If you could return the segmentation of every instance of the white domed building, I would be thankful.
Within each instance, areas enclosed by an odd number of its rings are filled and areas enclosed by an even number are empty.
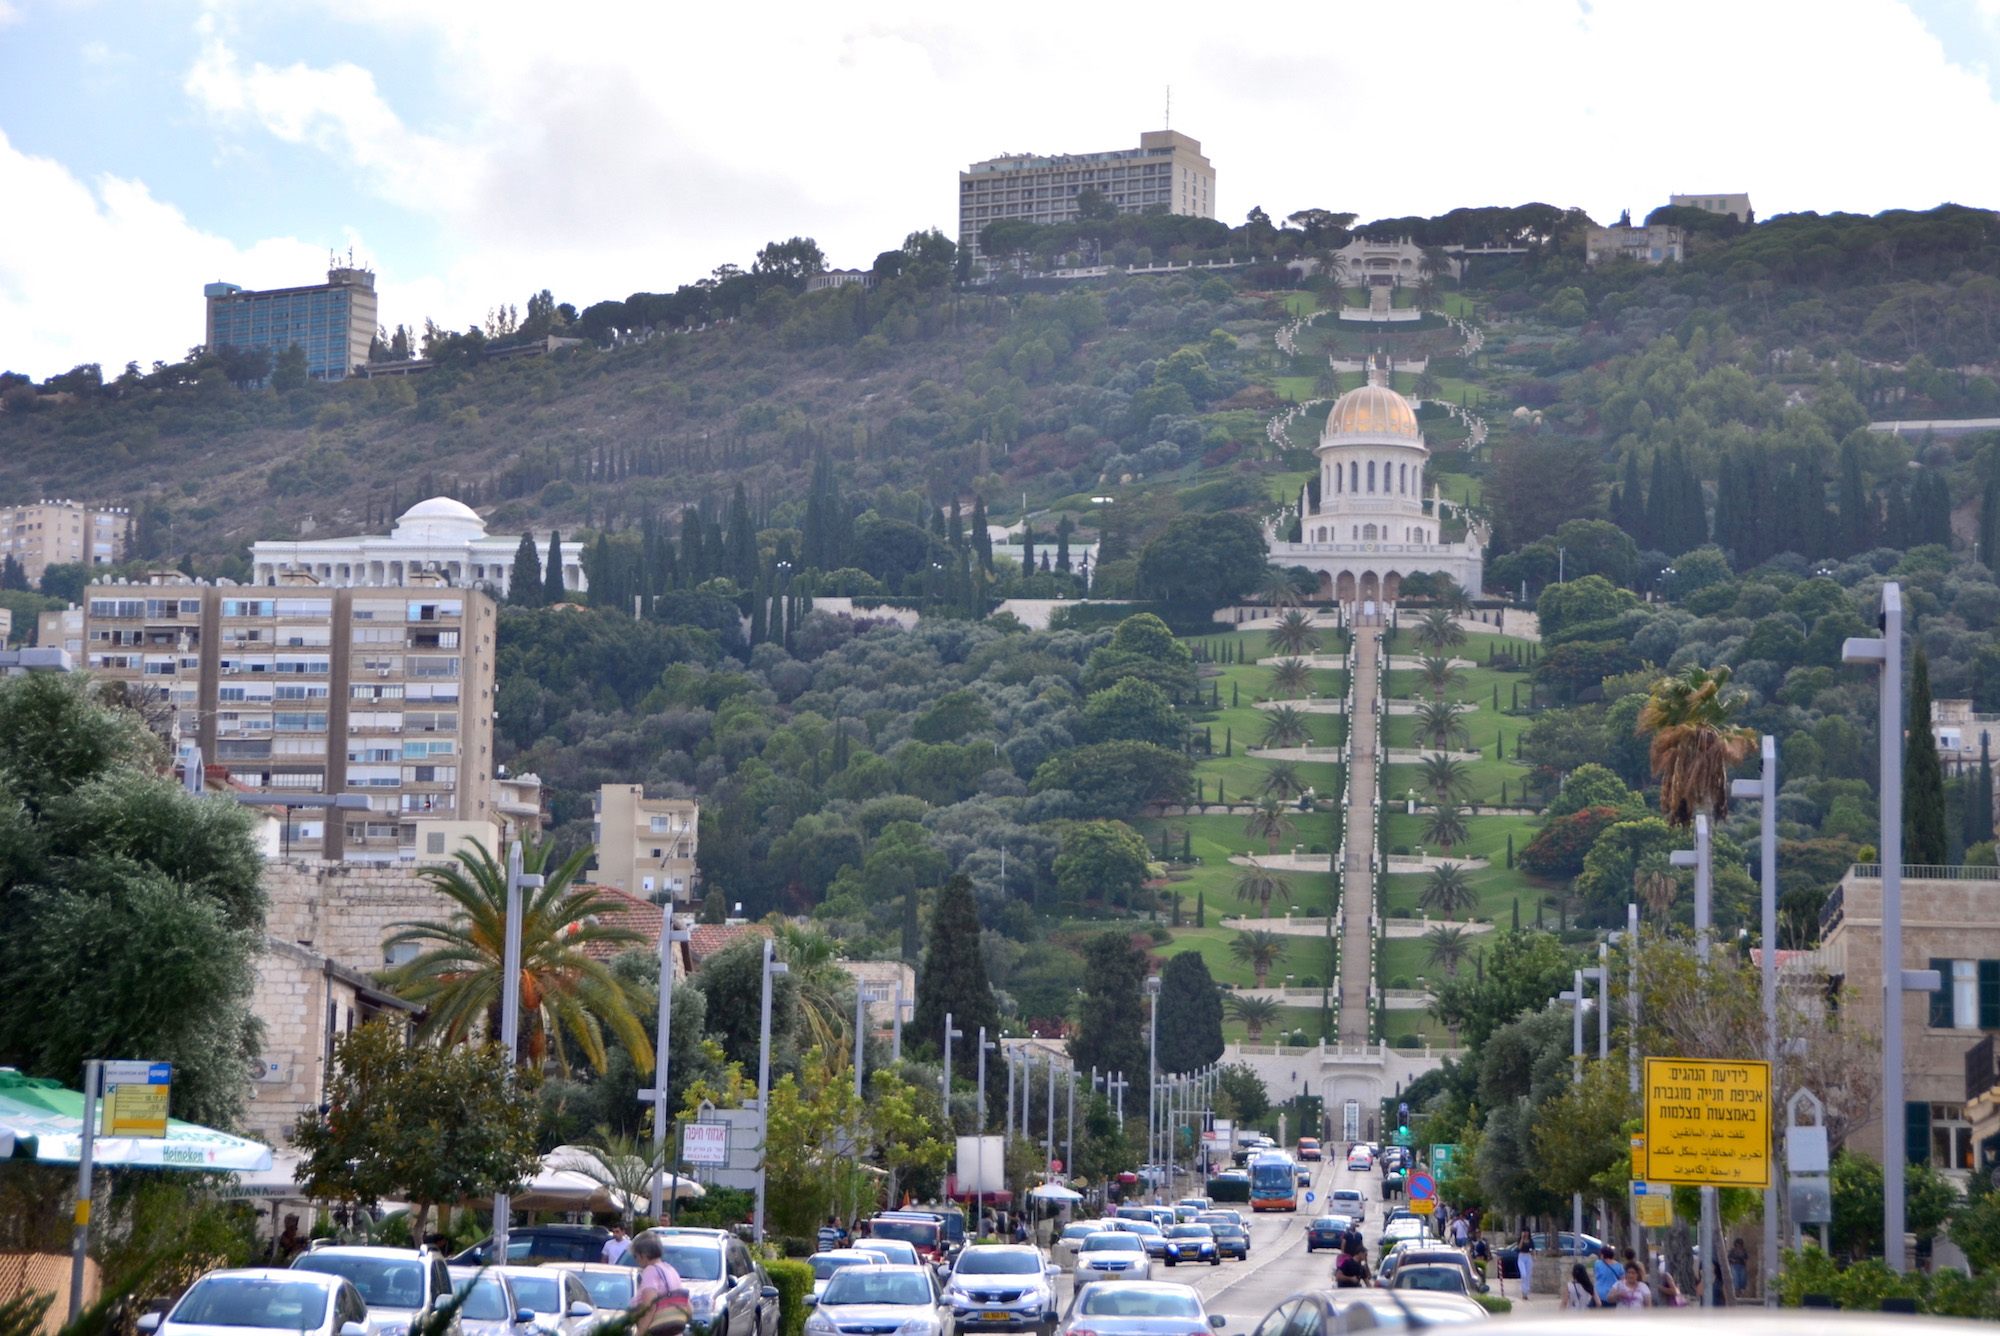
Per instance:
[[[482,588],[500,598],[506,597],[519,535],[488,535],[484,520],[468,506],[445,496],[419,502],[400,515],[390,535],[254,542],[251,549],[255,585],[308,584],[335,587],[383,587],[438,586]],[[561,545],[564,588],[581,592],[589,587],[582,565],[582,543],[565,541]],[[547,533],[536,536],[538,556],[547,561]]]
[[[1425,472],[1429,457],[1411,402],[1384,384],[1371,383],[1342,395],[1331,408],[1317,448],[1320,475],[1318,506],[1311,505],[1309,488],[1299,501],[1300,542],[1273,541],[1268,560],[1278,567],[1303,566],[1319,575],[1319,597],[1346,603],[1372,600],[1395,601],[1403,579],[1415,573],[1445,573],[1476,598],[1483,585],[1483,544],[1476,526],[1463,541],[1447,542],[1441,539],[1441,514],[1455,504],[1441,499],[1434,486],[1426,497]]]

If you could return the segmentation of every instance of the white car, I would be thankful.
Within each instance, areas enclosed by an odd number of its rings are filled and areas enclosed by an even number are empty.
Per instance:
[[[597,1324],[596,1305],[580,1277],[568,1272],[540,1266],[509,1266],[497,1269],[509,1280],[520,1309],[532,1313],[531,1330],[539,1336],[584,1336]]]
[[[448,1297],[453,1290],[445,1259],[436,1252],[390,1247],[334,1245],[314,1249],[294,1257],[290,1269],[340,1276],[350,1280],[360,1293],[380,1336],[406,1336],[411,1324],[440,1300]],[[448,1330],[451,1336],[461,1336],[461,1326],[455,1314]]]
[[[1080,1221],[1067,1225],[1052,1246],[1051,1251],[1056,1266],[1063,1272],[1074,1271],[1077,1254],[1086,1238],[1107,1228],[1104,1224],[1094,1221]]]
[[[1055,1267],[1045,1265],[1040,1249],[1025,1245],[988,1245],[966,1248],[959,1256],[944,1288],[943,1299],[951,1311],[955,1326],[997,1331],[1049,1331],[1056,1321],[1058,1306],[1053,1284]]]
[[[639,1271],[633,1266],[597,1263],[560,1262],[543,1264],[545,1269],[562,1271],[575,1275],[582,1283],[596,1309],[600,1319],[623,1314],[631,1308],[638,1286]]]
[[[822,1295],[806,1300],[812,1311],[804,1323],[805,1336],[839,1336],[843,1332],[892,1332],[900,1336],[953,1336],[951,1311],[941,1303],[934,1272],[927,1266],[851,1266],[835,1273]]]
[[[1373,1153],[1364,1145],[1358,1145],[1350,1150],[1346,1162],[1348,1170],[1360,1172],[1370,1171],[1373,1167]]]
[[[853,1246],[855,1250],[869,1252],[880,1256],[887,1265],[923,1265],[923,1259],[914,1246],[905,1240],[865,1238],[856,1240]]]
[[[143,1315],[135,1325],[150,1336],[216,1336],[224,1332],[287,1332],[299,1336],[377,1336],[377,1328],[356,1285],[345,1277],[310,1271],[269,1268],[212,1271],[196,1281],[164,1317],[156,1312]]]
[[[1227,1325],[1223,1315],[1206,1313],[1201,1295],[1190,1285],[1151,1282],[1131,1284],[1085,1286],[1077,1292],[1055,1336],[1194,1336]]]
[[[1142,1237],[1126,1230],[1107,1230],[1092,1235],[1084,1240],[1075,1260],[1074,1281],[1080,1285],[1094,1280],[1117,1279],[1151,1279],[1151,1262]]]
[[[839,1271],[848,1267],[886,1265],[887,1261],[882,1252],[851,1248],[831,1249],[811,1255],[808,1260],[813,1269],[814,1277],[812,1293],[816,1296],[822,1295],[829,1280]]]

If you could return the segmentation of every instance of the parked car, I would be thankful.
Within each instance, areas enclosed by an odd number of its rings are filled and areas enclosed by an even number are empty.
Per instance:
[[[1387,1222],[1378,1240],[1378,1249],[1385,1257],[1391,1249],[1404,1240],[1427,1240],[1431,1237],[1428,1223],[1414,1216],[1391,1219]]]
[[[1045,1264],[1040,1249],[1029,1245],[992,1245],[966,1249],[958,1258],[944,1289],[944,1300],[956,1324],[998,1331],[1049,1331],[1056,1321],[1058,1305],[1053,1284],[1056,1268]]]
[[[1308,1161],[1317,1162],[1323,1159],[1322,1147],[1318,1139],[1310,1137],[1301,1137],[1298,1142],[1295,1158],[1300,1161]]]
[[[1181,1198],[1175,1205],[1180,1206],[1194,1206],[1198,1212],[1210,1210],[1213,1205],[1212,1199],[1205,1196],[1191,1196]]]
[[[1344,1217],[1333,1215],[1322,1215],[1309,1222],[1306,1232],[1307,1252],[1311,1253],[1323,1248],[1337,1251],[1348,1222]]]
[[[548,1263],[549,1269],[564,1271],[579,1277],[601,1319],[630,1310],[637,1290],[639,1272],[635,1267],[619,1264],[589,1263]]]
[[[464,1296],[459,1315],[466,1336],[526,1336],[532,1331],[531,1318],[525,1316],[507,1277],[496,1270],[483,1270],[479,1267],[454,1265],[450,1269],[452,1284]]]
[[[1099,1280],[1150,1279],[1151,1263],[1141,1238],[1128,1230],[1106,1230],[1092,1235],[1084,1240],[1076,1258],[1075,1279],[1079,1285]]]
[[[1465,1283],[1460,1292],[1485,1292],[1486,1284],[1477,1276],[1466,1253],[1428,1239],[1404,1241],[1391,1248],[1384,1256],[1376,1272],[1377,1285],[1388,1287],[1406,1268],[1442,1266],[1457,1269]]]
[[[1470,1288],[1464,1274],[1459,1268],[1445,1265],[1426,1264],[1398,1267],[1387,1287],[1399,1290],[1414,1290],[1458,1294],[1467,1294]]]
[[[881,1213],[875,1219],[890,1219],[903,1218],[935,1221],[941,1228],[945,1258],[954,1257],[967,1243],[967,1228],[964,1214],[955,1207],[950,1209],[915,1207],[908,1207]]]
[[[1105,1223],[1097,1221],[1081,1221],[1068,1224],[1050,1248],[1055,1265],[1064,1272],[1073,1271],[1077,1253],[1085,1238],[1108,1227]]]
[[[273,1268],[215,1270],[199,1278],[167,1313],[147,1313],[136,1321],[139,1331],[160,1336],[212,1336],[226,1330],[261,1331],[282,1330],[300,1336],[376,1336],[377,1328],[356,1285],[345,1277],[318,1272]]]
[[[854,1249],[870,1252],[881,1257],[886,1265],[924,1265],[924,1259],[912,1245],[903,1240],[864,1238],[854,1241]]]
[[[1387,1329],[1410,1329],[1490,1320],[1486,1311],[1469,1297],[1420,1291],[1390,1291],[1372,1288],[1330,1288],[1296,1293],[1277,1305],[1251,1329],[1252,1336],[1279,1336],[1286,1331],[1324,1336],[1339,1336],[1343,1333]]]
[[[955,1329],[952,1312],[941,1298],[934,1271],[928,1266],[887,1265],[874,1267],[855,1266],[841,1270],[832,1277],[823,1294],[806,1299],[812,1311],[804,1323],[805,1336],[837,1336],[843,1332],[893,1332],[903,1336],[950,1336]]]
[[[530,1326],[537,1336],[585,1336],[597,1323],[596,1307],[581,1280],[572,1274],[552,1268],[512,1266],[498,1269],[510,1282],[521,1310],[534,1314]]]
[[[1206,1313],[1202,1298],[1192,1286],[1160,1282],[1085,1285],[1075,1293],[1058,1329],[1058,1336],[1189,1336],[1206,1328],[1222,1328],[1227,1320],[1221,1315]]]
[[[544,1262],[597,1262],[602,1260],[604,1243],[611,1237],[608,1229],[594,1226],[564,1225],[539,1225],[510,1230],[506,1264],[529,1265]],[[493,1256],[493,1238],[489,1236],[450,1259],[451,1265],[464,1266],[492,1265],[502,1260]]]
[[[887,1265],[886,1259],[880,1252],[850,1248],[829,1250],[814,1254],[808,1260],[814,1271],[813,1295],[822,1294],[828,1281],[840,1270],[853,1266],[872,1266]]]
[[[379,1336],[406,1336],[410,1325],[440,1299],[452,1293],[451,1277],[443,1257],[435,1252],[398,1248],[334,1245],[302,1253],[293,1260],[290,1268],[343,1277],[352,1282],[364,1301]],[[463,1330],[455,1318],[448,1332],[456,1336]]]
[[[662,1245],[664,1261],[682,1277],[690,1297],[691,1319],[689,1330],[699,1336],[776,1336],[780,1329],[779,1294],[740,1238],[723,1230],[687,1228],[655,1228],[647,1232],[657,1237]]]
[[[1580,1237],[1582,1256],[1595,1256],[1600,1254],[1604,1245],[1602,1241],[1587,1234],[1579,1236],[1569,1231],[1560,1231],[1557,1236],[1557,1248],[1561,1255],[1574,1258],[1579,1252],[1578,1242]],[[1495,1257],[1502,1262],[1502,1275],[1518,1277],[1518,1248],[1513,1242],[1495,1250]],[[1535,1232],[1531,1237],[1535,1252],[1542,1255],[1547,1249],[1547,1235]]]
[[[1182,1262],[1205,1262],[1220,1266],[1221,1256],[1214,1233],[1208,1226],[1196,1223],[1188,1223],[1175,1226],[1166,1232],[1164,1257],[1169,1267]]]

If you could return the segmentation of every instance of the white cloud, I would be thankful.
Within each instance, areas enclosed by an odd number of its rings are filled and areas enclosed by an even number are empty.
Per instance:
[[[0,133],[0,199],[32,202],[32,207],[0,209],[0,366],[43,376],[82,362],[99,362],[114,376],[126,360],[172,359],[203,339],[202,284],[224,278],[248,285],[282,286],[324,268],[325,251],[292,238],[272,238],[244,250],[192,227],[178,209],[157,200],[141,182],[106,176],[86,184],[56,162],[20,152]]]

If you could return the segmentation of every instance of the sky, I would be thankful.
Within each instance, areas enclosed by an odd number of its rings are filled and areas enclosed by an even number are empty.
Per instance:
[[[1406,0],[1247,12],[1185,2],[948,6],[904,0],[728,5],[432,0],[0,0],[0,367],[42,378],[83,362],[176,360],[202,338],[204,282],[273,287],[321,282],[330,250],[376,269],[383,324],[466,326],[545,287],[575,306],[691,282],[779,237],[814,236],[835,266],[865,266],[916,228],[955,229],[956,173],[970,162],[1008,152],[1084,152],[1136,146],[1138,133],[1168,122],[1196,137],[1215,166],[1219,218],[1320,207],[1379,217],[1535,201],[1638,216],[1677,193],[1749,191],[1759,215],[2000,203],[2000,0]]]

